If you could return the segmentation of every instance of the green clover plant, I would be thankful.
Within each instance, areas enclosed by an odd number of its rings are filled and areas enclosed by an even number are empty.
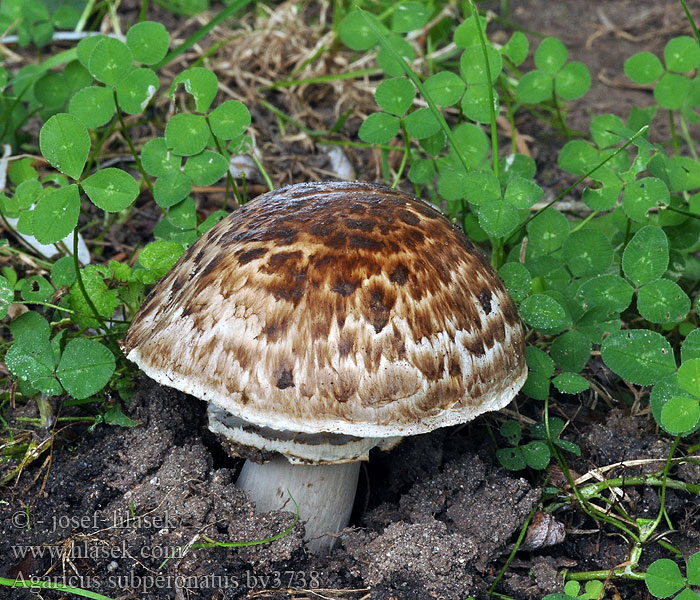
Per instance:
[[[649,386],[652,415],[663,430],[675,436],[674,446],[700,427],[700,358],[696,316],[700,267],[695,254],[700,247],[700,165],[687,125],[698,123],[697,67],[700,62],[699,40],[686,36],[673,39],[666,46],[663,63],[647,53],[631,57],[624,71],[637,83],[653,84],[657,107],[632,110],[626,120],[612,114],[593,115],[589,132],[569,132],[564,117],[567,101],[581,98],[591,86],[590,73],[583,63],[569,61],[565,45],[556,37],[543,38],[533,54],[535,69],[523,74],[518,70],[530,53],[527,38],[516,32],[502,47],[490,43],[487,34],[488,23],[469,1],[468,17],[444,38],[457,49],[446,60],[425,54],[422,65],[388,10],[377,16],[359,10],[349,13],[340,24],[339,35],[348,47],[361,52],[377,49],[377,62],[386,74],[374,91],[378,109],[364,120],[357,135],[366,142],[377,146],[382,154],[385,178],[396,186],[406,171],[418,194],[446,207],[449,216],[462,225],[473,241],[490,245],[491,261],[506,284],[530,333],[526,356],[529,372],[523,394],[544,403],[544,420],[531,429],[532,440],[523,444],[520,423],[507,420],[500,429],[508,445],[497,450],[498,460],[509,469],[544,468],[554,457],[568,474],[562,451],[579,452],[558,437],[564,425],[546,416],[552,394],[578,395],[590,389],[589,361],[595,352],[612,372],[632,385]],[[513,128],[515,110],[534,105],[570,138],[557,155],[559,168],[577,178],[575,184],[547,200],[531,158],[516,151],[516,143],[505,157],[498,147],[496,115],[504,113]],[[587,502],[602,490],[594,486],[582,493],[573,485],[572,495],[593,517],[620,528],[634,543],[630,557],[631,571],[615,570],[612,576],[641,578],[634,570],[662,515],[648,523],[611,518]],[[651,142],[649,132],[660,107],[680,124],[681,138],[674,127],[672,145]],[[577,210],[562,210],[556,202],[580,186],[580,205]],[[691,489],[668,478],[668,464],[663,473],[643,482]],[[390,173],[388,151],[402,148],[403,157],[395,173]],[[431,17],[419,12],[405,27],[423,28]],[[680,139],[687,143],[691,157],[679,153]],[[586,573],[587,580],[607,579],[608,574]],[[412,3],[400,3],[395,10],[413,12]],[[680,354],[672,346],[685,339]]]
[[[9,326],[13,341],[5,350],[5,364],[24,395],[56,396],[66,394],[79,401],[100,393],[109,382],[124,398],[128,397],[128,371],[116,343],[146,293],[147,287],[159,279],[199,235],[227,213],[219,210],[200,222],[191,195],[194,186],[209,186],[228,176],[227,189],[238,193],[228,170],[230,154],[250,149],[245,133],[251,118],[246,106],[233,99],[214,104],[219,89],[214,73],[200,66],[187,69],[176,76],[167,94],[175,101],[185,92],[185,104],[165,124],[162,137],[155,137],[138,149],[133,145],[124,115],[143,115],[158,96],[161,83],[153,67],[169,52],[170,36],[161,24],[143,21],[130,28],[124,41],[103,35],[84,37],[75,48],[75,57],[60,71],[48,70],[28,80],[20,70],[11,87],[25,86],[15,105],[27,111],[37,110],[46,117],[39,134],[39,149],[55,173],[42,178],[27,158],[13,163],[9,171],[9,185],[0,197],[0,215],[26,239],[51,247],[62,256],[53,262],[49,255],[37,259],[47,267],[47,275],[22,276],[7,266],[0,276],[0,317],[6,316],[12,304],[24,304],[35,309],[14,319]],[[164,215],[154,230],[155,240],[142,248],[134,266],[113,260],[105,264],[80,264],[75,253],[81,216],[100,214],[106,227],[127,218],[144,189],[149,189]],[[118,128],[130,148],[136,170],[111,166],[100,167],[99,153],[103,140]],[[103,421],[134,425],[113,404],[97,417]],[[17,252],[4,241],[3,250]],[[41,99],[54,98],[49,104]]]

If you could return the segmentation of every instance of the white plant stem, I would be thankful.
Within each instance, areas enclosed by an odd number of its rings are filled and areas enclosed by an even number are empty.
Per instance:
[[[318,554],[331,550],[337,538],[325,534],[336,534],[348,524],[353,505],[360,467],[360,462],[323,465],[292,464],[282,456],[276,456],[271,462],[259,464],[249,460],[245,463],[237,481],[237,486],[246,491],[260,513],[275,510],[297,511],[290,497],[290,493],[299,506],[300,520],[305,522],[306,537],[310,551]]]

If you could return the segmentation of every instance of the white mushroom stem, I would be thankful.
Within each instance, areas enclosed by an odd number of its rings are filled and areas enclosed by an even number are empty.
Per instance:
[[[358,479],[360,465],[359,461],[336,464],[321,465],[293,464],[280,454],[267,463],[259,464],[247,459],[237,481],[238,487],[246,491],[260,512],[276,510],[296,511],[296,507],[289,497],[290,493],[299,507],[300,520],[305,522],[306,533],[309,549],[316,554],[331,550],[337,538],[323,534],[340,532],[348,524],[352,510]]]

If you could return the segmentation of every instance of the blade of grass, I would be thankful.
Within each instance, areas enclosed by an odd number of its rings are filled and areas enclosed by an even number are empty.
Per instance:
[[[700,43],[700,34],[694,20],[691,15],[684,0],[680,0],[680,2],[686,15],[687,19],[690,24],[692,28],[697,41]]]
[[[49,581],[38,581],[34,579],[28,581],[21,577],[14,579],[0,577],[0,586],[5,586],[17,588],[24,588],[34,590],[55,590],[73,594],[95,600],[113,600],[112,598],[98,593],[87,590]]]
[[[303,79],[286,80],[280,81],[264,87],[260,88],[260,91],[267,91],[282,88],[292,87],[298,85],[325,83],[342,80],[358,78],[363,76],[376,74],[381,72],[381,68],[367,68],[355,71],[351,71],[340,73],[314,77]]]
[[[477,32],[478,34],[483,56],[485,61],[485,68],[488,85],[490,116],[491,142],[492,146],[492,154],[493,172],[499,178],[499,163],[498,138],[496,118],[494,102],[493,86],[491,83],[492,77],[484,33],[482,30],[478,12],[473,0],[468,0],[475,19]]]
[[[561,192],[551,201],[531,215],[521,224],[519,230],[524,227],[542,212],[554,204],[569,193],[598,169],[624,150],[647,131],[649,126],[646,125],[641,128],[617,150],[587,172],[578,179],[571,185]]]

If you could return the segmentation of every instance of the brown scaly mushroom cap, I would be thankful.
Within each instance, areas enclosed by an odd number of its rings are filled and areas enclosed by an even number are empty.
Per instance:
[[[298,445],[330,446],[320,462],[340,462],[365,458],[371,446],[392,446],[399,438],[471,420],[479,414],[501,408],[513,398],[526,379],[523,333],[513,302],[492,268],[464,234],[432,206],[407,194],[379,185],[355,182],[326,182],[294,185],[264,194],[232,213],[198,240],[158,284],[136,315],[122,346],[127,356],[154,380],[210,402],[221,421],[232,415],[225,428],[236,430],[236,441],[245,444],[277,438],[265,448],[281,452],[293,460],[313,460]],[[286,437],[273,432],[291,432]]]

